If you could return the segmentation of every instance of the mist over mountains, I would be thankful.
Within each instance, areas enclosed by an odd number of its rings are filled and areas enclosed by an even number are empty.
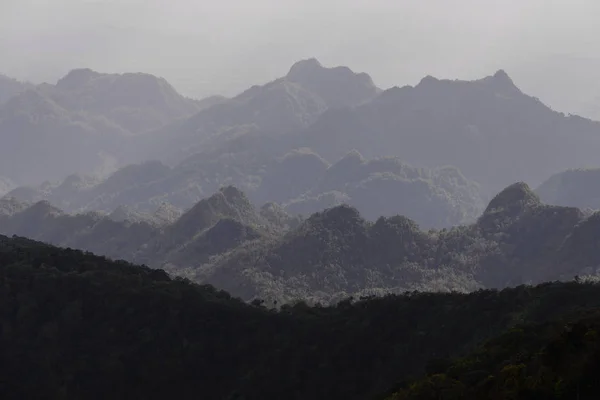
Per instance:
[[[419,400],[596,400],[600,391],[600,161],[600,60],[597,53],[599,3],[591,0],[418,1],[356,0],[152,1],[0,0],[0,280],[0,399]]]
[[[596,354],[597,296],[600,267],[600,177],[596,155],[600,145],[600,123],[555,111],[521,91],[504,70],[476,81],[440,80],[427,75],[419,84],[381,91],[369,76],[344,67],[325,68],[314,58],[295,63],[285,76],[230,98],[218,96],[197,100],[180,96],[166,80],[144,73],[104,74],[88,69],[74,69],[54,85],[31,85],[0,79],[0,142],[0,236],[0,257],[2,341],[13,364],[14,387],[0,386],[0,393],[71,393],[109,393],[84,376],[129,377],[113,393],[181,394],[185,399],[208,393],[216,398],[281,398],[281,393],[303,393],[304,398],[440,398],[435,393],[452,393],[455,399],[513,393],[502,377],[516,368],[528,393],[546,393],[566,381],[561,393],[594,392],[589,373],[598,365],[585,354]],[[565,371],[538,354],[568,355],[583,367]],[[221,378],[195,385],[190,376],[216,370]],[[154,383],[140,386],[125,372],[131,368]],[[21,383],[34,378],[20,370],[39,373],[45,389]],[[272,384],[274,359],[286,372]],[[569,346],[584,341],[585,352],[572,353]],[[78,356],[79,350],[93,361],[92,368]],[[78,352],[65,338],[76,337]],[[469,363],[446,358],[466,356]],[[336,375],[355,383],[339,383]]]

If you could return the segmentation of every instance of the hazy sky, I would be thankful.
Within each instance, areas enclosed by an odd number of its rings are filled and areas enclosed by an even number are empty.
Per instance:
[[[183,93],[197,97],[216,93],[232,95],[253,84],[262,83],[285,74],[294,61],[315,56],[326,66],[346,65],[357,71],[368,72],[380,87],[417,83],[424,75],[453,78],[475,78],[490,74],[503,67],[521,87],[558,108],[570,107],[600,95],[600,25],[596,23],[600,10],[600,0],[229,0],[0,0],[0,72],[22,79],[53,82],[74,67],[87,67],[104,72],[142,71],[164,76]]]

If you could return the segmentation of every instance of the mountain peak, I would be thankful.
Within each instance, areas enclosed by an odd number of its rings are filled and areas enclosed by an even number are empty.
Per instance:
[[[505,70],[499,69],[496,73],[481,80],[481,82],[487,83],[489,85],[495,90],[501,92],[511,92],[520,91]]]
[[[301,78],[311,74],[315,71],[324,69],[321,63],[315,58],[310,58],[308,59],[302,60],[295,63],[290,69],[287,75],[288,78],[300,77]]]
[[[367,161],[357,149],[353,149],[336,162],[334,165],[347,167],[352,166],[363,164]]]
[[[420,87],[431,84],[438,83],[439,81],[440,80],[430,75],[428,75],[422,78],[417,86]]]
[[[234,206],[238,206],[247,207],[250,203],[244,192],[234,186],[230,185],[225,187],[220,188],[220,192],[224,195],[227,202]]]
[[[508,74],[507,74],[505,70],[501,69],[499,69],[493,76],[494,78],[499,79],[508,80],[512,81]]]
[[[356,208],[346,204],[342,204],[311,215],[305,222],[304,226],[312,229],[316,226],[320,226],[327,230],[334,230],[347,233],[353,232],[358,228],[365,228],[365,221],[361,216],[359,212]]]
[[[69,90],[74,89],[80,87],[88,82],[93,79],[101,76],[101,74],[88,68],[81,68],[77,69],[73,69],[65,76],[58,81],[56,86],[60,88]]]
[[[516,208],[521,209],[534,205],[538,205],[541,203],[539,198],[525,182],[518,182],[507,187],[492,199],[485,211],[484,214],[488,214],[496,211]]]
[[[259,218],[256,211],[244,193],[240,190],[233,186],[222,187],[218,192],[207,198],[203,199],[182,215],[171,227],[171,229],[183,235],[191,236],[210,227],[216,223],[222,218],[233,218],[245,224],[259,224]]]

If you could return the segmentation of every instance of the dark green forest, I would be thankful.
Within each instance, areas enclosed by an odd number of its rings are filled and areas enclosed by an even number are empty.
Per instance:
[[[309,306],[301,302],[270,310],[258,300],[249,305],[209,286],[169,277],[164,271],[113,261],[76,250],[61,249],[18,237],[0,237],[0,397],[8,399],[204,398],[211,399],[333,399],[436,398],[569,398],[578,389],[582,396],[594,389],[589,374],[595,365],[597,310],[600,305],[600,286],[589,283],[552,283],[501,290],[481,290],[470,294],[413,292],[376,298],[347,299],[334,306]],[[528,388],[538,388],[541,397],[522,397]]]

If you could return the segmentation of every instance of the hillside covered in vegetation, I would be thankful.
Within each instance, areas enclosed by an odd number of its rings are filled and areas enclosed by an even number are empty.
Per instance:
[[[480,361],[491,371],[504,366],[498,363],[506,357],[523,357],[514,368],[504,368],[504,375],[518,373],[530,350],[546,344],[546,326],[560,326],[559,320],[600,307],[600,289],[596,284],[558,283],[496,291],[478,291],[469,295],[416,293],[342,302],[332,307],[310,307],[302,302],[273,311],[256,303],[248,305],[212,288],[169,277],[164,271],[117,262],[70,249],[61,249],[22,238],[0,237],[0,347],[2,351],[0,394],[3,398],[93,399],[158,398],[263,399],[382,399],[428,371],[439,371],[453,357],[466,356],[480,344],[516,327],[488,345],[489,357]],[[549,351],[548,362],[560,363],[560,357],[586,361],[581,350],[593,348],[596,337],[576,326]],[[586,363],[567,372],[557,369],[551,379],[563,378],[566,395],[573,379],[585,377]],[[460,377],[476,364],[466,363],[455,371]],[[529,343],[522,354],[515,351],[515,343]],[[508,391],[514,380],[501,381]],[[473,382],[485,372],[468,377]],[[572,345],[580,351],[565,353]]]
[[[520,183],[509,186],[495,197],[475,223],[443,230],[423,230],[412,220],[403,216],[382,217],[368,222],[353,206],[341,205],[314,214],[303,220],[288,214],[278,204],[267,204],[259,209],[238,189],[230,186],[199,202],[183,214],[164,205],[151,214],[138,214],[122,208],[108,215],[99,213],[67,214],[44,201],[29,205],[7,198],[0,202],[0,233],[18,235],[66,247],[76,248],[117,259],[149,265],[200,283],[209,283],[247,301],[260,297],[271,304],[301,299],[311,302],[333,303],[349,296],[378,295],[416,290],[469,292],[482,288],[499,288],[557,280],[569,280],[577,276],[596,276],[600,261],[597,250],[600,229],[599,214],[588,215],[575,208],[544,205],[527,185]]]

